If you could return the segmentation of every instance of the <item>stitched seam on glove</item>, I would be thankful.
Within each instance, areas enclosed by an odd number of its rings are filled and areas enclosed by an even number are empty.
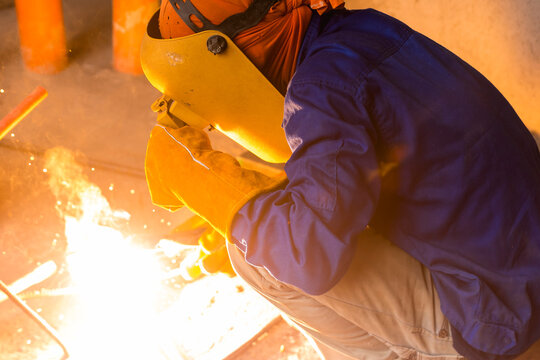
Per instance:
[[[210,170],[208,166],[207,166],[199,160],[195,158],[193,154],[189,148],[181,142],[178,140],[171,134],[169,132],[164,126],[158,124],[155,126],[162,128],[167,134],[170,137],[177,143],[183,147],[189,154],[193,160],[195,162],[204,167],[205,169]]]

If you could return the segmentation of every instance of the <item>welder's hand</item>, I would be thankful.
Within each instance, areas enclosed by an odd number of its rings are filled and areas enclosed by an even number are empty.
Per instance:
[[[223,237],[227,238],[233,217],[238,210],[249,200],[260,193],[274,188],[286,180],[283,176],[278,178],[271,178],[259,172],[242,168],[236,159],[229,155],[212,149],[209,138],[204,131],[187,126],[177,129],[156,125],[152,131],[147,148],[145,168],[147,180],[151,196],[154,204],[173,210],[185,205],[197,214],[209,222]]]
[[[225,240],[217,231],[210,227],[199,239],[199,245],[204,255],[200,259],[200,266],[202,271],[207,274],[224,273],[230,276],[236,276],[230,262],[226,246]]]
[[[198,241],[199,245],[198,252],[196,257],[188,257],[182,261],[180,266],[182,270],[182,276],[187,280],[194,280],[204,274],[209,275],[220,273],[228,275],[230,277],[236,276],[231,264],[228,254],[224,238],[216,231],[208,225],[208,229],[202,234]]]

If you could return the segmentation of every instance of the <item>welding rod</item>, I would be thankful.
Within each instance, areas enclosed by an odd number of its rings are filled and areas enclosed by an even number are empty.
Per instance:
[[[0,120],[0,140],[8,133],[25,117],[48,95],[47,91],[43,87],[39,86],[29,95],[16,107],[9,113]]]
[[[11,292],[15,294],[18,294],[27,289],[37,284],[42,282],[50,277],[55,274],[57,270],[57,266],[54,261],[50,260],[36,268],[35,270],[12,283],[8,286]],[[8,299],[7,295],[0,293],[0,303]]]
[[[45,321],[47,320],[44,319],[32,309],[24,302],[18,298],[18,296],[12,293],[5,283],[0,280],[0,290],[5,293],[8,297],[12,301],[29,316],[46,332],[55,340],[62,349],[64,353],[63,359],[69,359],[69,353],[65,345],[60,339],[58,334],[54,328]]]

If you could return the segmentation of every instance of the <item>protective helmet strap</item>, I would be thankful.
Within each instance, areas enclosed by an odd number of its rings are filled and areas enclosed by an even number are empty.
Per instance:
[[[189,28],[196,33],[207,30],[216,30],[222,32],[231,39],[240,32],[257,24],[262,20],[272,6],[280,0],[254,0],[244,12],[232,15],[226,19],[219,25],[215,25],[200,13],[196,7],[192,4],[190,0],[169,0],[175,11]],[[203,23],[201,27],[197,26],[191,19],[192,15],[197,18]]]

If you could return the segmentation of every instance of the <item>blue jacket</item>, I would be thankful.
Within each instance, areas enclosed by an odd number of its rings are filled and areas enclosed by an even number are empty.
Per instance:
[[[429,268],[441,299],[441,308],[453,327],[455,349],[469,359],[509,359],[522,352],[540,336],[540,154],[533,138],[504,97],[478,72],[447,50],[398,21],[374,10],[352,11],[342,10],[319,16],[314,14],[304,39],[297,69],[286,94],[283,127],[293,153],[285,168],[289,181],[286,187],[260,196],[246,204],[235,218],[233,236],[251,264],[264,267],[278,279],[314,294],[324,293],[336,283],[349,266],[356,237],[368,224]]]

